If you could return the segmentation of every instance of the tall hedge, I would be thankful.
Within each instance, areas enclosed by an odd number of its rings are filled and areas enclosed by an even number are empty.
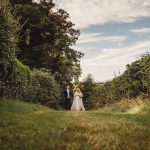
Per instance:
[[[19,18],[16,17],[10,5],[8,0],[0,0],[0,97],[11,98],[18,98],[23,99],[26,88],[28,88],[29,78],[30,71],[28,67],[24,66],[22,63],[17,60],[16,55],[16,51],[18,50],[17,45],[19,41],[19,32],[21,28],[20,24],[19,23]]]
[[[48,106],[48,107],[57,108],[59,104],[61,101],[62,96],[61,95],[62,92],[60,86],[56,81],[53,76],[52,76],[50,72],[48,72],[45,70],[33,70],[32,73],[32,83],[30,89],[31,93],[29,94],[30,96],[30,100],[31,98],[33,102]]]
[[[12,13],[11,12],[11,8],[9,4],[8,0],[0,0],[0,95],[3,96],[7,87],[7,85],[11,85],[12,81],[13,82],[15,74],[15,55],[17,48],[18,38],[18,34],[20,27],[20,26],[17,19],[16,21],[14,18],[14,14]]]

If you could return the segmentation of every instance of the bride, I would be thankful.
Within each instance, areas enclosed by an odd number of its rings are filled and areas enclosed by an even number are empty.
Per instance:
[[[85,111],[85,110],[82,99],[83,95],[80,89],[81,88],[75,88],[74,91],[74,98],[73,103],[71,109],[72,110],[81,111],[79,110],[84,111]]]

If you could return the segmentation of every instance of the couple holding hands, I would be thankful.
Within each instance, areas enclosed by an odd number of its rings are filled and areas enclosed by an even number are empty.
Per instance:
[[[83,95],[79,87],[75,87],[73,90],[73,94],[71,90],[70,91],[70,86],[68,85],[67,84],[66,89],[64,92],[65,107],[66,110],[71,110],[69,109],[76,111],[85,111],[85,110],[82,99]],[[72,100],[73,98],[73,103]],[[71,104],[72,101],[72,105]]]

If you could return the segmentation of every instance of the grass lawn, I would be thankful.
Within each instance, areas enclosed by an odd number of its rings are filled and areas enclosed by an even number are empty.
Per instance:
[[[49,108],[38,105],[26,103],[19,101],[0,101],[0,150],[148,150],[150,147],[150,105],[144,105],[140,107],[140,111],[134,113],[108,112],[104,110],[94,111],[79,112],[63,111],[58,111],[50,110]]]

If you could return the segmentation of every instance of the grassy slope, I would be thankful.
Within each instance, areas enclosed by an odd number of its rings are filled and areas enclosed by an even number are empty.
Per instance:
[[[18,101],[0,101],[0,150],[32,150],[30,149],[39,150],[45,150],[49,149],[60,150],[94,150],[117,150],[121,149],[128,150],[148,150],[148,144],[150,147],[150,130],[149,126],[150,120],[149,116],[150,112],[150,105],[143,105],[138,112],[134,114],[113,112],[99,111],[79,112],[63,111],[59,111],[49,110],[48,108],[37,105],[25,103]]]

